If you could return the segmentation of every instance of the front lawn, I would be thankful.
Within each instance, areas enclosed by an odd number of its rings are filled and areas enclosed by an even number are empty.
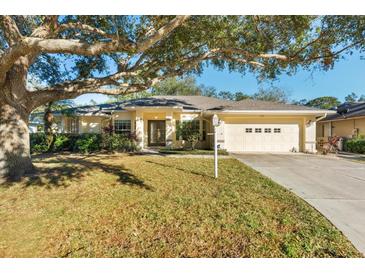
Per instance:
[[[220,159],[220,179],[212,179],[213,159],[170,158],[155,156],[133,156],[115,154],[111,155],[78,156],[63,155],[37,157],[34,161],[39,170],[38,174],[13,184],[0,186],[0,257],[7,257],[282,257],[356,257],[361,256],[344,236],[321,215],[306,203],[270,180],[234,159]]]

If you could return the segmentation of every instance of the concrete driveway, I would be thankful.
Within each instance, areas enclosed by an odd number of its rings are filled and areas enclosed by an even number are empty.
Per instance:
[[[231,154],[237,159],[260,172],[295,193],[317,209],[325,216],[349,238],[358,250],[365,254],[365,162],[359,163],[344,159],[302,154]]]

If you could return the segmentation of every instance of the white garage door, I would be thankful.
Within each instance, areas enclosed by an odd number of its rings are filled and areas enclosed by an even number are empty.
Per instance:
[[[229,151],[259,152],[289,152],[293,150],[299,151],[299,124],[225,124],[225,148]]]

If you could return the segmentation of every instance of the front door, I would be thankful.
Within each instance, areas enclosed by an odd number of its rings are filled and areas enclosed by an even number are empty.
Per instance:
[[[165,120],[149,120],[148,123],[148,145],[151,146],[165,146],[165,135],[166,131]]]

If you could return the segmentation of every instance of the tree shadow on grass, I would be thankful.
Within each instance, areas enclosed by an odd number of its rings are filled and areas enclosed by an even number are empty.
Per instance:
[[[79,157],[75,156],[61,157],[53,157],[48,159],[48,156],[40,156],[35,158],[34,162],[39,164],[34,172],[25,175],[23,179],[19,182],[24,184],[24,187],[35,186],[40,186],[48,188],[57,187],[66,187],[77,180],[88,176],[92,179],[93,172],[100,171],[117,176],[116,182],[122,185],[137,187],[148,190],[153,190],[152,186],[146,185],[143,181],[138,178],[122,165],[115,165],[107,163],[103,163],[101,158],[99,161],[97,158],[91,159],[92,156],[87,156]],[[16,181],[0,184],[3,187],[9,187],[17,183]]]
[[[165,164],[148,160],[145,161],[148,163],[149,163],[162,166],[163,167],[173,168],[177,170],[190,173],[195,175],[202,176],[208,178],[213,178],[215,177],[206,174],[194,171],[187,169],[182,168],[172,165]]]

